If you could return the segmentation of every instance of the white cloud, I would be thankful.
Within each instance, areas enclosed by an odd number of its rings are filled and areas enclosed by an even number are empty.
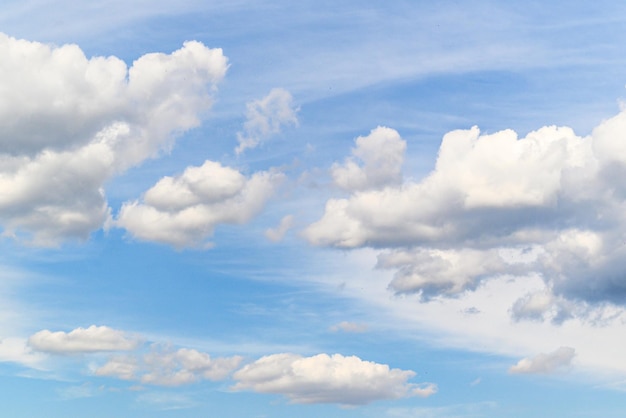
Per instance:
[[[531,358],[525,358],[520,361],[509,369],[509,373],[520,374],[534,374],[538,373],[545,374],[552,373],[564,368],[568,367],[571,363],[575,355],[575,350],[570,347],[560,347],[555,351],[547,354],[543,353]]]
[[[379,189],[357,190],[346,198],[329,199],[323,217],[304,230],[303,234],[312,244],[343,248],[369,247],[386,250],[379,257],[378,267],[398,269],[389,288],[400,293],[418,293],[425,297],[441,295],[454,296],[475,288],[486,278],[504,274],[540,274],[555,297],[592,303],[601,302],[623,303],[626,286],[621,274],[626,253],[623,237],[626,232],[626,189],[620,180],[626,172],[626,154],[621,150],[622,138],[626,133],[626,111],[601,123],[589,137],[579,137],[569,128],[544,127],[520,139],[511,129],[482,136],[477,128],[453,131],[443,137],[434,170],[425,178]],[[521,301],[516,308],[519,318],[531,318],[529,303],[523,309]],[[525,257],[522,252],[532,248],[532,257]],[[562,304],[563,320],[567,315],[566,304]],[[519,252],[519,261],[507,253]]]
[[[84,238],[107,222],[109,213],[104,190],[106,180],[172,146],[177,134],[199,125],[201,117],[213,103],[212,92],[227,70],[227,60],[220,49],[210,49],[198,42],[186,42],[182,48],[170,54],[154,53],[139,57],[130,68],[117,57],[97,57],[88,59],[77,45],[66,45],[57,47],[16,39],[0,34],[0,54],[4,57],[0,75],[0,88],[3,92],[0,103],[0,187],[3,191],[0,201],[0,220],[5,236],[20,236],[24,234],[37,245],[54,245],[66,238]]]
[[[164,349],[154,346],[151,352],[140,355],[130,355],[113,357],[105,364],[94,369],[94,375],[114,377],[126,380],[136,380],[144,384],[163,386],[177,386],[194,383],[203,380],[210,380],[214,381],[226,379],[239,365],[242,359],[238,356],[223,358],[212,358],[207,354],[193,349],[181,348],[175,351]]]
[[[124,203],[116,221],[117,226],[125,228],[137,239],[160,242],[172,245],[178,248],[207,245],[206,239],[211,236],[215,227],[223,223],[239,224],[247,222],[262,209],[265,203],[284,176],[277,171],[259,172],[247,178],[236,170],[211,161],[206,161],[201,167],[188,167],[180,176],[163,178],[144,194],[143,203],[136,201]]]
[[[265,236],[273,242],[278,242],[282,240],[289,229],[292,227],[294,219],[292,215],[287,215],[281,219],[280,224],[275,228],[270,228],[265,231]]]
[[[512,271],[513,267],[506,263],[500,256],[497,250],[487,251],[478,251],[470,249],[450,250],[444,250],[428,248],[417,248],[410,250],[394,250],[380,254],[378,258],[377,267],[387,269],[397,269],[393,279],[389,284],[389,288],[397,293],[412,293],[419,292],[422,297],[426,299],[433,296],[444,295],[456,295],[468,289],[473,289],[484,276]]]
[[[37,351],[55,354],[71,354],[88,353],[108,351],[122,351],[135,349],[139,344],[139,340],[122,331],[113,329],[105,326],[97,326],[93,325],[87,328],[77,328],[68,333],[60,331],[58,332],[52,332],[48,330],[42,330],[32,335],[28,340],[28,345]]]
[[[11,362],[25,365],[31,367],[36,367],[44,360],[44,356],[40,353],[33,352],[32,348],[28,345],[26,340],[24,339],[12,337],[13,338],[4,338],[0,339],[0,362]]]
[[[320,354],[308,358],[289,353],[265,356],[237,371],[233,376],[237,383],[233,386],[234,390],[251,390],[262,393],[282,394],[295,403],[337,403],[343,405],[360,405],[383,399],[395,399],[411,396],[430,396],[438,390],[434,384],[415,384],[406,382],[415,376],[415,372],[396,369],[390,369],[387,365],[364,361],[354,356],[349,356]]]
[[[356,147],[352,149],[352,157],[346,159],[343,164],[335,163],[330,171],[336,185],[347,190],[356,190],[377,189],[401,183],[402,179],[402,174],[401,170],[404,159],[404,155],[406,148],[406,143],[394,129],[379,126],[371,131],[368,136],[355,138]],[[361,161],[361,166],[354,160]]]
[[[339,323],[330,327],[331,332],[340,332],[338,331],[349,333],[359,333],[366,332],[368,328],[367,325],[347,321],[343,321]]]
[[[293,102],[293,97],[287,90],[279,88],[274,88],[264,98],[247,103],[246,121],[244,124],[244,131],[237,134],[237,139],[239,143],[235,151],[238,155],[246,149],[255,148],[265,140],[271,136],[280,133],[282,125],[298,125],[297,113],[298,111]]]

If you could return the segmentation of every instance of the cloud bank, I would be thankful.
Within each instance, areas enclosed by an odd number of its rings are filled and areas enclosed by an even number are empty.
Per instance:
[[[370,138],[367,156],[393,154],[396,171],[386,166],[383,177],[394,181],[375,183],[375,187],[367,187],[367,157],[361,167],[350,161],[331,167],[331,175],[350,192],[348,197],[328,200],[322,218],[304,230],[303,235],[314,245],[351,249],[368,247],[380,250],[377,268],[396,270],[389,287],[393,292],[418,294],[423,300],[441,296],[453,297],[474,289],[487,278],[505,274],[522,275],[537,273],[544,279],[551,304],[539,296],[527,297],[513,309],[518,319],[543,317],[541,307],[560,310],[564,318],[573,312],[563,300],[594,304],[607,302],[626,304],[626,281],[623,276],[626,247],[625,188],[622,179],[626,173],[626,154],[622,139],[626,133],[626,111],[603,122],[587,137],[580,137],[567,127],[545,127],[520,138],[511,129],[482,136],[477,127],[449,132],[442,140],[434,170],[423,179],[398,182],[403,149],[401,140],[389,131],[382,137],[379,128],[366,137],[357,139],[357,150],[362,150],[365,138]]]

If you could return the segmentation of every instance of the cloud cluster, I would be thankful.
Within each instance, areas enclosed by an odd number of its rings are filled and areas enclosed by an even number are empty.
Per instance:
[[[305,357],[289,353],[265,356],[237,371],[233,376],[237,382],[233,390],[251,390],[262,393],[282,394],[295,403],[336,403],[349,406],[366,404],[376,400],[401,398],[409,396],[419,396],[426,397],[436,393],[437,387],[432,384],[415,384],[406,382],[415,376],[415,372],[396,369],[391,369],[386,365],[365,361],[353,356],[319,354],[311,357]]]
[[[98,376],[106,376],[119,378],[125,380],[135,380],[145,384],[164,386],[177,386],[194,383],[205,379],[214,381],[226,379],[241,363],[242,358],[238,356],[223,358],[213,358],[208,354],[193,349],[181,348],[174,351],[154,346],[151,352],[141,355],[129,355],[114,357],[105,364],[95,369],[94,374]]]
[[[111,351],[124,351],[136,349],[141,342],[136,338],[128,335],[122,331],[113,329],[106,326],[97,326],[93,325],[87,328],[76,328],[68,333],[60,331],[56,332],[52,332],[48,330],[42,330],[32,335],[28,340],[28,345],[36,351],[54,354],[72,354],[89,353]]]
[[[175,177],[164,177],[144,194],[143,201],[126,202],[122,207],[115,224],[128,230],[135,238],[169,244],[178,248],[208,245],[205,240],[211,236],[216,225],[223,223],[239,224],[247,221],[260,211],[277,186],[283,180],[283,174],[274,171],[258,172],[248,178],[235,169],[223,166],[218,162],[207,161],[200,167],[189,167],[181,174]]]
[[[511,129],[482,136],[477,127],[449,132],[442,140],[434,170],[420,181],[408,180],[399,184],[383,183],[383,187],[367,188],[353,179],[366,179],[367,161],[361,169],[350,162],[332,167],[331,174],[352,192],[348,197],[328,200],[322,218],[305,229],[303,234],[312,244],[342,248],[373,247],[381,250],[377,267],[397,270],[389,288],[398,293],[415,293],[426,299],[437,296],[456,296],[479,285],[483,279],[497,275],[538,273],[544,278],[547,290],[557,302],[563,299],[576,301],[626,303],[626,282],[622,274],[626,257],[626,204],[626,188],[621,180],[626,172],[626,155],[622,139],[626,133],[626,111],[603,122],[587,137],[578,137],[570,128],[544,127],[520,139]],[[568,304],[550,305],[538,295],[518,303],[514,310],[519,318],[541,317],[541,308],[559,309],[567,317]],[[395,143],[397,170],[401,164],[399,140],[372,141],[367,155],[385,155],[387,143]],[[388,168],[385,173],[397,173]]]
[[[3,64],[0,68],[0,180],[0,221],[5,236],[27,236],[34,244],[53,245],[66,238],[84,238],[103,225],[110,216],[103,185],[111,177],[171,147],[177,134],[199,125],[201,116],[213,105],[212,92],[227,70],[227,60],[220,49],[210,49],[198,42],[186,42],[182,48],[170,54],[150,53],[139,58],[129,67],[117,57],[87,58],[77,45],[66,45],[58,47],[12,38],[0,33],[0,53],[3,57]]]
[[[431,383],[412,383],[408,381],[417,375],[411,370],[392,369],[386,365],[363,360],[354,356],[320,354],[307,357],[291,353],[271,354],[243,366],[243,357],[236,355],[225,357],[212,357],[207,353],[189,348],[175,348],[169,345],[154,343],[148,346],[136,336],[104,326],[93,325],[87,328],[77,328],[69,332],[52,332],[44,329],[32,335],[27,341],[0,340],[0,361],[15,361],[25,365],[33,366],[45,360],[46,355],[95,355],[95,359],[88,364],[93,376],[107,377],[140,383],[144,385],[174,387],[196,383],[206,380],[215,381],[234,380],[233,391],[250,390],[261,393],[282,394],[295,403],[333,403],[352,406],[366,404],[377,400],[392,399],[414,396],[427,397],[437,392],[437,386]],[[365,328],[356,324],[344,322],[337,327],[346,332],[363,332]],[[103,362],[100,353],[115,352]]]
[[[575,350],[570,347],[561,347],[550,353],[541,353],[534,357],[521,359],[516,365],[512,366],[509,370],[510,373],[519,374],[545,374],[552,373],[567,367],[570,365],[575,355]]]
[[[278,134],[281,130],[281,127],[287,125],[298,125],[297,115],[298,109],[294,104],[292,95],[286,90],[281,88],[274,88],[264,98],[252,101],[247,104],[246,120],[243,131],[237,134],[238,145],[235,150],[237,154],[241,154],[244,150],[254,148],[272,135]]]

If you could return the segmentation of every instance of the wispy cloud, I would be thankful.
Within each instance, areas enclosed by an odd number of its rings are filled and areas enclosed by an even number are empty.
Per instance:
[[[237,134],[237,139],[239,144],[235,150],[237,154],[241,154],[244,150],[255,148],[268,139],[273,135],[280,133],[283,126],[294,125],[298,124],[297,114],[298,109],[293,102],[293,97],[286,89],[276,88],[270,91],[266,97],[247,103],[246,120],[243,131]]]

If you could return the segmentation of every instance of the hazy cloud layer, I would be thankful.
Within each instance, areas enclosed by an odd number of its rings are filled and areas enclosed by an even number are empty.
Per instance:
[[[476,287],[483,279],[494,275],[540,273],[548,289],[557,299],[582,300],[592,303],[604,301],[626,304],[626,281],[622,278],[626,249],[623,237],[626,232],[625,203],[626,189],[621,180],[626,172],[626,155],[622,139],[626,132],[626,111],[599,125],[589,137],[577,137],[570,128],[544,127],[520,139],[513,131],[507,130],[482,136],[477,128],[454,131],[445,135],[440,147],[435,168],[429,175],[418,181],[408,180],[396,186],[356,191],[347,197],[328,201],[322,218],[305,229],[304,235],[312,244],[342,248],[372,247],[382,249],[377,266],[398,271],[389,287],[397,293],[416,293],[425,298],[441,295],[454,296]],[[540,297],[536,296],[518,304],[514,309],[518,318],[540,318]],[[566,304],[561,304],[562,314],[567,316]]]
[[[140,343],[138,339],[130,336],[127,333],[104,326],[97,326],[93,325],[87,328],[77,328],[68,333],[60,331],[58,332],[52,332],[48,330],[43,330],[34,334],[28,339],[28,343],[34,350],[54,354],[72,354],[89,353],[107,351],[120,351],[131,350],[137,347]]]
[[[546,374],[558,371],[569,366],[575,355],[575,350],[570,347],[559,347],[556,351],[549,353],[543,353],[531,358],[525,358],[520,361],[509,369],[509,373],[522,374]]]
[[[386,365],[365,361],[353,356],[346,357],[339,354],[332,355],[322,354],[310,357],[304,357],[294,354],[284,353],[266,356],[244,367],[233,375],[237,383],[232,389],[237,390],[251,390],[262,393],[282,394],[295,403],[335,403],[345,405],[360,405],[383,399],[395,399],[411,396],[430,396],[438,390],[434,384],[424,384],[420,385],[406,382],[415,376],[415,372],[396,369],[391,369]]]
[[[347,321],[343,321],[339,323],[330,327],[330,331],[335,332],[358,333],[362,333],[367,331],[369,327],[365,324],[363,324],[352,322]]]
[[[126,202],[122,207],[115,225],[125,228],[133,237],[143,240],[160,242],[172,245],[178,248],[208,245],[206,239],[211,236],[216,225],[223,223],[240,224],[249,220],[262,209],[264,205],[284,176],[278,172],[258,172],[248,178],[235,169],[223,166],[218,162],[207,161],[200,167],[188,167],[182,174],[175,177],[164,177],[144,194],[143,201]]]
[[[246,120],[243,131],[237,134],[237,139],[239,144],[235,150],[238,155],[247,149],[255,148],[271,136],[280,133],[282,125],[298,125],[297,113],[298,109],[294,104],[292,95],[286,89],[274,88],[264,98],[247,103]]]
[[[182,48],[170,54],[155,53],[142,56],[129,67],[117,57],[87,58],[77,45],[53,46],[15,39],[0,33],[0,51],[4,63],[0,69],[0,161],[0,221],[6,237],[28,233],[30,240],[39,245],[53,245],[66,238],[84,238],[104,224],[110,215],[103,186],[107,179],[171,146],[177,134],[199,125],[201,117],[212,105],[212,92],[227,70],[227,60],[220,49],[210,49],[198,42],[186,42]]]
[[[106,363],[94,370],[94,375],[113,377],[125,380],[135,380],[145,384],[161,386],[177,386],[194,383],[204,380],[224,380],[240,365],[242,359],[238,356],[223,358],[213,358],[208,354],[193,349],[181,348],[174,351],[154,346],[151,352],[144,354],[117,356],[112,358]]]

